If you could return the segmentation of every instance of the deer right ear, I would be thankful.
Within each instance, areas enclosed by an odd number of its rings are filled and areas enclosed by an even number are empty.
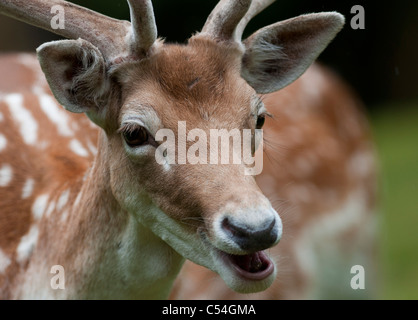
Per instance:
[[[244,43],[246,51],[243,57],[241,75],[257,92],[262,94],[276,91],[286,86],[303,74],[340,30],[344,24],[344,18],[341,14],[334,12],[307,14],[271,25],[261,29],[246,39]]]
[[[104,59],[99,49],[86,40],[79,39],[77,40],[65,40],[46,43],[40,46],[37,51],[39,61],[48,83],[55,97],[64,108],[72,112],[93,114],[102,111],[103,105],[105,104],[109,85],[109,80],[106,74],[106,68]]]

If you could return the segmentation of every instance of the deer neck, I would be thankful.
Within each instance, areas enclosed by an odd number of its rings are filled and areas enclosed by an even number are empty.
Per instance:
[[[174,280],[184,261],[173,249],[119,205],[111,190],[109,167],[107,163],[108,142],[105,134],[101,133],[99,139],[99,151],[91,167],[80,183],[77,190],[65,209],[68,213],[66,221],[60,221],[58,216],[54,222],[52,213],[48,220],[42,219],[39,225],[39,236],[37,248],[49,248],[44,252],[34,252],[26,271],[25,288],[20,289],[20,297],[66,298],[110,299],[116,297],[120,299],[167,299]],[[65,271],[65,289],[52,289],[51,280],[54,275],[48,273],[54,265],[61,265]],[[144,198],[143,203],[139,203],[137,212],[144,213],[151,209],[151,202]],[[46,278],[32,276],[46,273]],[[43,293],[34,288],[44,287]]]

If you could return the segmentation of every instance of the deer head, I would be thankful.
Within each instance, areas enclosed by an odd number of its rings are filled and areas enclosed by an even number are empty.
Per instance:
[[[158,39],[151,0],[128,0],[131,14],[131,23],[115,20],[60,0],[14,1],[2,1],[1,8],[6,14],[49,30],[49,15],[51,5],[59,4],[64,7],[66,15],[66,29],[52,31],[72,39],[45,43],[36,50],[40,63],[52,91],[58,101],[70,112],[84,113],[101,128],[99,150],[95,164],[107,178],[106,182],[120,207],[140,223],[151,230],[182,256],[217,272],[232,289],[241,292],[252,292],[266,289],[275,277],[275,264],[264,251],[279,242],[282,234],[282,224],[278,214],[257,186],[253,177],[243,174],[246,164],[229,165],[158,163],[154,154],[162,142],[157,136],[160,129],[170,130],[177,138],[183,129],[189,136],[195,128],[209,135],[211,129],[261,130],[267,111],[258,95],[279,90],[297,79],[319,55],[342,27],[345,19],[336,12],[308,14],[273,24],[259,30],[245,40],[241,40],[244,28],[250,19],[275,0],[221,0],[209,17],[201,32],[191,37],[186,45],[168,44]],[[188,147],[194,141],[185,141]],[[180,122],[188,126],[181,129]]]

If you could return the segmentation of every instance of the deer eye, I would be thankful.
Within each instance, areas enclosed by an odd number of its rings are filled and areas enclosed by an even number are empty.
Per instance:
[[[260,114],[257,119],[256,125],[256,129],[261,129],[263,126],[265,122],[265,116],[266,118],[265,114]]]
[[[128,145],[128,146],[133,147],[137,147],[143,145],[148,144],[149,139],[149,135],[147,131],[144,127],[137,125],[130,125],[123,129],[123,135],[124,139]]]

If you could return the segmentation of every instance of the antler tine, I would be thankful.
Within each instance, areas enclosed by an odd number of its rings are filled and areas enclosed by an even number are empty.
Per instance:
[[[236,29],[235,33],[235,37],[237,41],[241,41],[243,33],[246,27],[250,20],[274,2],[277,0],[253,0],[250,7],[245,15],[241,20]]]
[[[157,29],[151,0],[128,0],[130,11],[132,27],[132,35],[130,41],[131,52],[137,55],[141,55],[145,54],[154,43],[157,38]]]
[[[0,0],[0,12],[11,17],[44,29],[69,39],[74,39],[83,38],[98,47],[107,61],[114,61],[116,58],[131,55],[139,57],[145,54],[155,41],[157,37],[157,30],[151,0],[128,0],[131,14],[132,23],[111,18],[93,11],[63,0]],[[53,16],[50,9],[54,6],[60,6],[64,9],[65,17],[65,28],[61,29],[54,29],[51,25],[51,20]]]
[[[210,36],[219,40],[236,40],[235,31],[239,23],[244,16],[247,12],[253,0],[221,0],[209,16],[202,30],[202,33],[210,35]]]
[[[0,0],[0,12],[11,17],[44,29],[69,39],[74,39],[83,38],[98,47],[107,60],[111,60],[120,55],[126,53],[128,48],[125,42],[126,35],[129,31],[130,23],[126,21],[120,21],[71,3],[61,0]],[[54,15],[51,12],[51,8],[57,5],[61,6],[64,10],[65,16],[65,29],[53,29],[51,25],[51,20]]]

